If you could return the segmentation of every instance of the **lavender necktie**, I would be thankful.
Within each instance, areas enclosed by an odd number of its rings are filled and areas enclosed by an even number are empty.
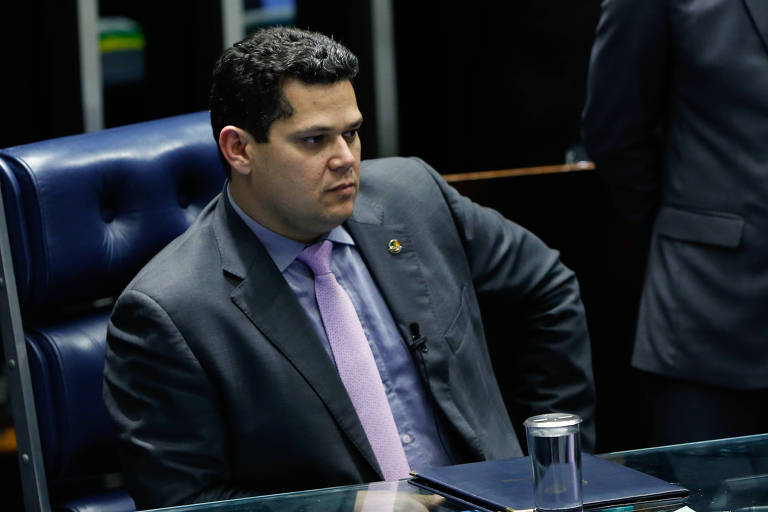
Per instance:
[[[324,240],[307,247],[297,257],[311,269],[315,277],[315,292],[320,313],[340,377],[354,406],[386,481],[408,477],[409,468],[378,369],[361,324],[350,298],[331,272],[330,261],[332,241]]]

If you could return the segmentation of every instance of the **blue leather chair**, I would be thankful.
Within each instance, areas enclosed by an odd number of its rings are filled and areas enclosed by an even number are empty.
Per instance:
[[[27,510],[49,510],[127,512],[136,509],[131,497],[118,486],[120,478],[115,435],[101,395],[107,319],[114,299],[136,272],[160,249],[192,223],[202,208],[222,189],[225,175],[212,137],[207,111],[19,146],[0,151],[0,181],[4,208],[0,207],[0,244],[3,248],[0,312],[9,386]]]

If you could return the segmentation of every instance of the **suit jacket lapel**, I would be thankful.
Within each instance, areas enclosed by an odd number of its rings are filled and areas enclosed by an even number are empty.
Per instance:
[[[764,0],[743,0],[754,24],[761,38],[766,51],[768,51],[768,1]]]
[[[418,323],[420,334],[426,338],[427,351],[418,354],[416,359],[423,365],[420,369],[438,405],[453,426],[470,446],[479,454],[483,453],[477,434],[455,404],[449,385],[449,366],[452,355],[448,345],[444,340],[444,324],[438,321],[420,259],[419,241],[411,237],[406,226],[402,224],[389,224],[383,221],[383,207],[362,194],[358,199],[353,217],[345,223],[382,294],[404,339],[412,340],[412,324]],[[398,254],[391,254],[388,249],[388,242],[393,239],[398,240],[403,248]]]
[[[216,212],[215,232],[221,253],[224,272],[242,280],[231,295],[232,300],[259,330],[294,366],[304,377],[327,407],[341,428],[373,468],[381,475],[379,467],[358,417],[334,366],[301,306],[263,246],[237,215],[226,200],[226,194],[222,194]]]
[[[346,225],[392,313],[404,338],[409,339],[411,335],[411,323],[418,323],[422,330],[435,325],[435,319],[427,287],[415,249],[415,244],[404,225],[382,223],[381,208],[375,203],[356,210],[352,218],[347,221]],[[398,240],[402,247],[401,253],[393,254],[388,249],[389,240]],[[358,205],[366,201],[361,196],[358,200]]]

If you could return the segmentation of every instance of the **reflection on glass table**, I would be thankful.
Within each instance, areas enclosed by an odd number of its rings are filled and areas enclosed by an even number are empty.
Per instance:
[[[692,491],[686,504],[697,512],[709,511],[768,512],[768,434],[757,435],[605,454],[603,458],[619,463],[683,486]]]
[[[603,458],[627,466],[688,488],[692,492],[684,504],[697,512],[768,512],[768,434],[603,454]],[[469,506],[445,500],[439,500],[405,481],[384,482],[239,499],[219,502],[158,509],[167,512],[270,512],[274,511],[403,512],[433,510],[437,512],[472,510]],[[656,504],[638,504],[633,510],[674,510],[680,507],[680,503],[660,507]],[[621,507],[619,512],[630,512],[632,507]]]
[[[393,512],[456,511],[466,511],[467,507],[460,504],[450,503],[442,498],[422,491],[405,480],[393,482],[375,482],[368,484],[355,485],[238,499],[217,502],[156,509],[152,512],[248,512],[297,511],[370,512],[382,511]]]

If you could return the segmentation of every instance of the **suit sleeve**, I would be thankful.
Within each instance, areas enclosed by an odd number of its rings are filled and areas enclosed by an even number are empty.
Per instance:
[[[135,291],[128,291],[118,300],[109,323],[104,386],[105,402],[119,433],[120,452],[127,486],[139,509],[225,499],[257,494],[253,491],[231,485],[226,428],[222,423],[223,416],[208,378],[178,330],[164,310],[148,296]]]
[[[448,185],[433,169],[429,169],[448,203],[463,242],[478,297],[487,299],[509,312],[508,321],[520,327],[504,341],[506,352],[514,355],[514,359],[495,365],[506,373],[497,376],[506,380],[512,372],[513,394],[506,393],[505,399],[517,426],[528,416],[548,412],[567,412],[579,414],[583,420],[583,449],[593,451],[595,439],[594,420],[595,397],[590,342],[578,283],[575,274],[563,265],[557,252],[549,248],[533,234],[505,218],[494,210],[477,205]]]
[[[666,0],[604,0],[591,56],[587,88],[587,98],[583,115],[582,133],[587,152],[595,162],[600,175],[606,184],[620,213],[640,230],[641,235],[648,236],[661,198],[662,167],[661,160],[663,120],[668,84],[668,50]]]

